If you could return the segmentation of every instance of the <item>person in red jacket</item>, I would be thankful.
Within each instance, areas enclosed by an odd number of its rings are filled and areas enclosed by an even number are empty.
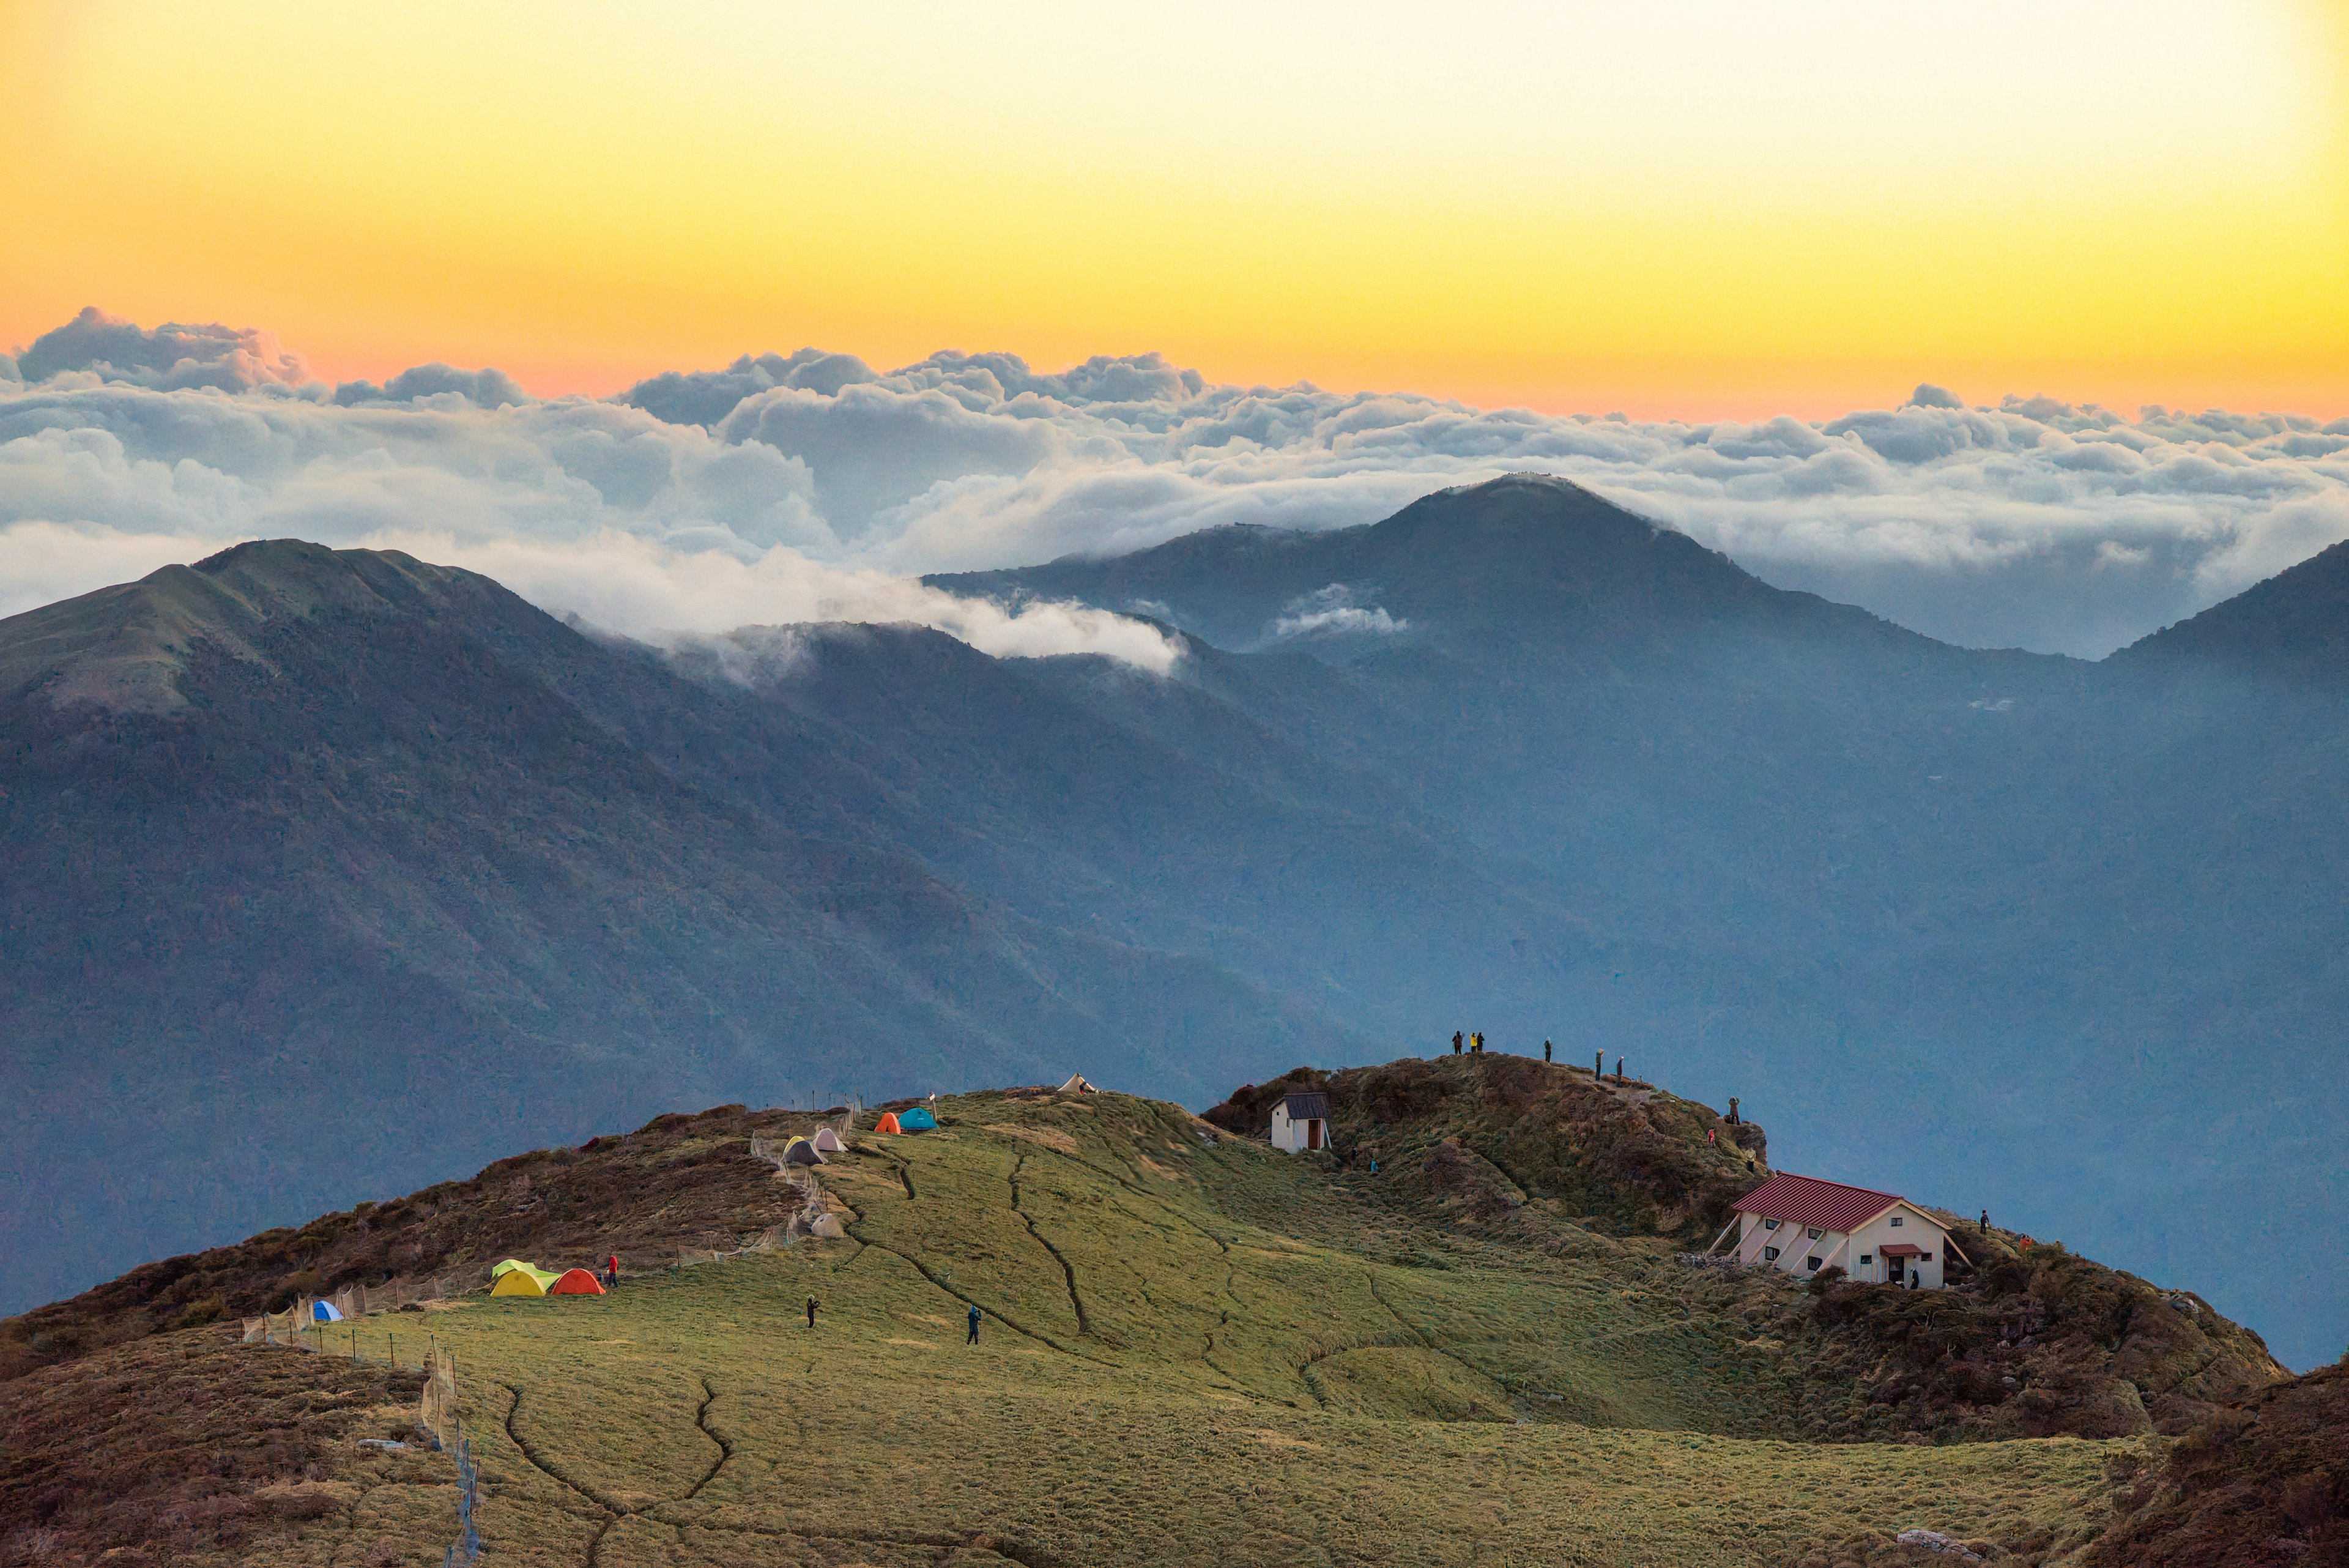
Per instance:
[[[617,1282],[617,1262],[616,1255],[607,1255],[605,1272],[605,1283],[607,1288],[616,1288]]]

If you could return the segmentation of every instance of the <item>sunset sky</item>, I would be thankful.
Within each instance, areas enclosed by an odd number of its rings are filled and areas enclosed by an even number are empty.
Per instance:
[[[1280,5],[564,4],[1,4],[0,348],[24,344],[91,304],[142,322],[216,320],[272,330],[328,378],[378,377],[423,359],[503,367],[535,393],[610,392],[646,374],[812,343],[893,365],[946,348],[1011,349],[1040,366],[1154,348],[1216,380],[1411,389],[1493,405],[1696,417],[1881,408],[1929,379],[1985,402],[2013,391],[2088,401],[2349,411],[2349,5],[2305,0],[2107,4]]]

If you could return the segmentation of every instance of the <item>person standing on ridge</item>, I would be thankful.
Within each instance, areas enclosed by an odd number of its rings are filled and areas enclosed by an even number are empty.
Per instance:
[[[1471,1035],[1472,1044],[1471,1054],[1483,1054],[1485,1047],[1484,1036],[1481,1032],[1476,1032]]]
[[[1462,1054],[1464,1039],[1462,1032],[1455,1031],[1452,1038],[1452,1053],[1456,1055]]]
[[[1616,1071],[1616,1081],[1619,1086],[1625,1082],[1624,1058],[1619,1054],[1618,1064]]]
[[[815,1327],[819,1303],[816,1298],[812,1295],[806,1299],[805,1310],[807,1325],[812,1332]]]
[[[1553,1062],[1553,1049],[1552,1043],[1547,1038],[1544,1043],[1544,1058],[1546,1064]]]
[[[974,1303],[968,1307],[968,1333],[967,1341],[968,1345],[977,1345],[979,1341],[979,1330],[983,1314],[980,1307]]]
[[[1603,1050],[1596,1054],[1594,1063],[1594,1082],[1603,1078],[1604,1073]]]

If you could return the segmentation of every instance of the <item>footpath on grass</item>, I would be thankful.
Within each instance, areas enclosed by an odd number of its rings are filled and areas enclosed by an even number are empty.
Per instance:
[[[887,1137],[854,1126],[818,1166],[781,1158],[818,1117],[731,1108],[492,1168],[476,1190],[552,1217],[534,1257],[595,1256],[592,1212],[564,1188],[611,1196],[616,1225],[656,1235],[667,1204],[742,1221],[698,1229],[699,1262],[630,1263],[606,1295],[455,1295],[306,1331],[308,1354],[217,1324],[129,1338],[1,1381],[0,1509],[45,1531],[50,1554],[321,1565],[444,1561],[465,1493],[418,1430],[460,1423],[479,1482],[472,1522],[492,1559],[554,1564],[1294,1563],[1867,1564],[1918,1562],[2123,1563],[2099,1544],[2161,1487],[2172,1446],[2144,1417],[2118,1435],[2006,1437],[2025,1416],[2022,1393],[1964,1372],[2002,1318],[1954,1293],[1930,1310],[1882,1287],[1804,1288],[1774,1272],[1685,1267],[1692,1232],[1764,1171],[1754,1149],[1705,1136],[1718,1117],[1646,1087],[1592,1098],[1567,1070],[1474,1058],[1323,1076],[1340,1147],[1296,1157],[1171,1106],[1114,1095],[1021,1090],[937,1101],[935,1129]],[[2016,1257],[2046,1337],[2028,1376],[2102,1389],[2130,1348],[2071,1348],[2128,1285],[2079,1259]],[[319,1251],[279,1262],[332,1282],[320,1259],[430,1247],[436,1225],[529,1242],[509,1221],[456,1208],[456,1189],[321,1224]],[[152,1428],[76,1443],[100,1411],[134,1408],[144,1389],[181,1403]],[[189,1457],[240,1411],[264,1433],[224,1478]],[[2128,1365],[2152,1380],[2171,1376],[2156,1355]],[[436,1376],[392,1364],[423,1351]]]

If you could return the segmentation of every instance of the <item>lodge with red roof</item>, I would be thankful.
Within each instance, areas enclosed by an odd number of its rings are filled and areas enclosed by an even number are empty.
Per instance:
[[[1736,1256],[1742,1263],[1775,1267],[1806,1279],[1828,1268],[1839,1268],[1853,1280],[1917,1288],[1936,1289],[1943,1285],[1945,1259],[1956,1250],[1944,1223],[1900,1196],[1799,1175],[1780,1174],[1734,1203],[1736,1216],[1715,1241],[1715,1248],[1737,1231]]]

